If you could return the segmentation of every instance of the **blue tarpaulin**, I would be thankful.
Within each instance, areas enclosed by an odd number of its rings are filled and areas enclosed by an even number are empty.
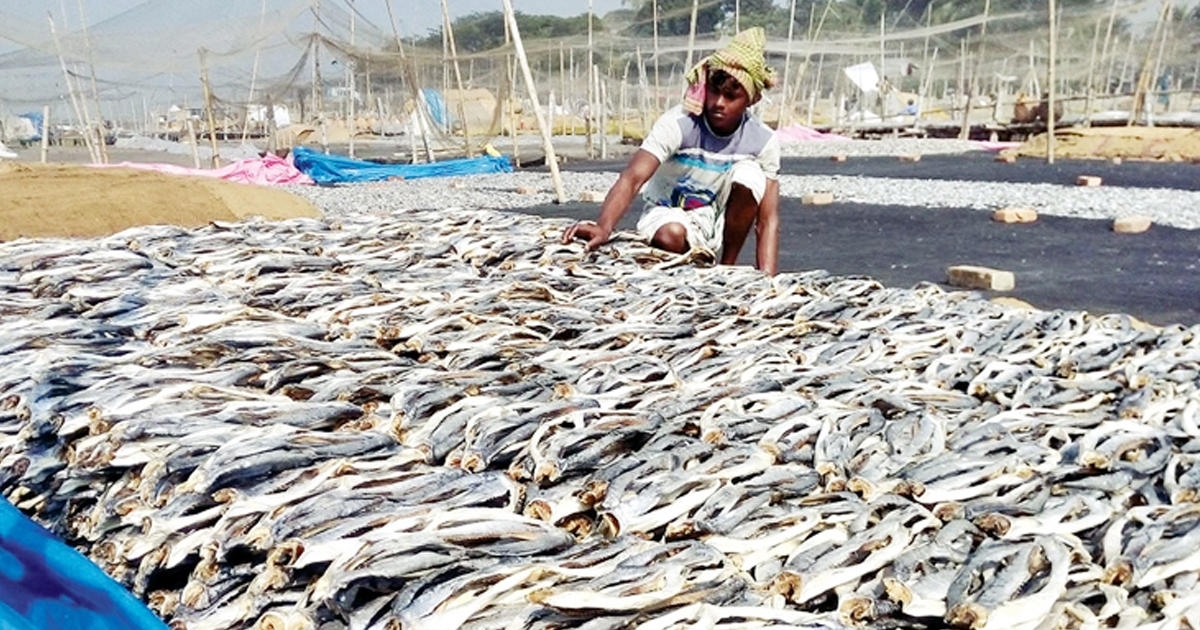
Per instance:
[[[393,178],[415,179],[431,177],[513,172],[513,166],[507,157],[488,156],[456,159],[424,164],[383,164],[353,159],[344,156],[328,155],[303,146],[296,146],[291,152],[293,162],[296,168],[320,184],[384,181]]]
[[[44,125],[44,120],[41,113],[31,112],[22,114],[19,116],[22,118],[28,119],[34,130],[35,135],[27,140],[34,141],[40,141],[45,132]]]
[[[167,630],[167,626],[132,595],[89,560],[28,518],[0,496],[0,630]]]
[[[426,102],[429,113],[436,125],[444,129],[448,128],[449,118],[449,112],[446,103],[441,94],[438,90],[431,88],[423,88],[422,94]]]

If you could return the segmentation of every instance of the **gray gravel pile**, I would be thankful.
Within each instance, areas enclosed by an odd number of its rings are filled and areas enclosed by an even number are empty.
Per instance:
[[[781,147],[781,154],[786,157],[827,157],[842,155],[850,157],[948,154],[956,154],[983,150],[979,144],[971,141],[954,139],[900,138],[884,138],[876,140],[819,140],[796,142],[785,142]]]
[[[1107,186],[1099,188],[1042,184],[975,182],[836,176],[783,175],[780,190],[785,197],[799,197],[812,192],[832,192],[838,202],[916,207],[969,208],[986,211],[1009,206],[1030,207],[1045,215],[1107,220],[1135,214],[1147,215],[1157,224],[1200,230],[1200,192],[1165,189],[1126,188]],[[549,173],[519,173],[473,176],[449,180],[441,178],[326,188],[302,187],[292,189],[326,211],[374,210],[379,212],[452,207],[499,209],[517,209],[554,203],[554,189]],[[589,173],[562,172],[566,198],[576,202],[585,190],[604,194],[617,178],[616,172]],[[525,187],[537,190],[530,195],[516,192]]]

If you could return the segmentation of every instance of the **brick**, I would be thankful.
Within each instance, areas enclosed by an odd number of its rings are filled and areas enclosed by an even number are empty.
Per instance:
[[[830,157],[831,161],[836,162],[846,162],[848,158],[845,154],[838,154]]]
[[[1017,162],[1017,156],[1009,154],[1010,155],[1005,155],[997,155],[994,159],[995,162],[1007,163],[1011,164]]]
[[[979,266],[967,265],[958,265],[947,268],[947,282],[952,286],[970,289],[976,289],[998,291],[1009,291],[1015,287],[1015,278],[1012,272]]]
[[[1131,234],[1145,232],[1150,228],[1152,222],[1149,217],[1142,215],[1130,215],[1132,216],[1121,217],[1114,220],[1112,228],[1114,232]]]
[[[1100,186],[1102,182],[1102,178],[1097,176],[1092,176],[1082,175],[1077,177],[1076,184],[1080,186],[1084,186],[1093,187]]]
[[[907,162],[918,162],[921,158],[921,154],[912,154],[908,155],[899,156],[901,160]]]
[[[517,187],[515,192],[518,194],[527,195],[535,194],[538,192],[537,188],[528,186],[521,186]]]
[[[832,193],[828,192],[819,192],[815,193],[810,193],[802,196],[801,201],[803,205],[828,205],[833,203],[834,197]]]
[[[580,193],[579,200],[583,202],[599,203],[603,201],[605,197],[605,193],[588,190]]]
[[[1040,309],[1027,302],[1016,298],[1006,296],[999,296],[991,298],[990,302],[1014,309],[1029,311],[1036,311]]]
[[[1038,213],[1034,210],[1030,208],[1018,207],[1007,207],[995,210],[992,215],[992,220],[1003,223],[1028,223],[1035,222],[1038,218]]]

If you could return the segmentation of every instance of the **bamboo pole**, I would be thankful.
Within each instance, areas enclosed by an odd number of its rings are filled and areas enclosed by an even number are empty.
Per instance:
[[[566,198],[555,152],[550,134],[543,117],[538,100],[537,91],[521,40],[519,30],[511,0],[502,0],[506,17],[506,22],[510,24],[511,35],[522,70],[527,88],[533,105],[535,114],[542,137],[545,153],[545,161],[549,165],[555,189],[556,199],[559,204],[566,203]]]
[[[206,52],[202,47],[199,51],[199,56],[201,68],[201,78],[204,95],[208,126],[208,133],[212,152],[211,161],[212,168],[220,168],[219,150],[216,137],[216,128],[211,87],[209,81],[206,60]]]
[[[924,39],[922,61],[922,70],[926,77],[918,84],[918,97],[916,121],[919,125],[926,110],[925,105],[925,99],[927,87],[927,81],[931,73],[929,53],[929,43],[932,21],[932,10],[934,2],[931,0],[926,8],[926,34]]]
[[[191,143],[192,153],[194,168],[198,170],[201,168],[201,163],[198,148],[198,137],[195,126],[195,123],[189,113],[187,120],[187,126]]]
[[[785,65],[783,82],[777,124],[778,128],[783,128],[787,126],[788,118],[787,114],[788,110],[788,90],[790,75],[790,67],[793,41],[796,0],[791,0],[790,7],[790,16],[788,26],[788,39],[787,50],[785,54]],[[810,16],[810,30],[812,20]]]
[[[886,118],[887,114],[887,101],[885,91],[888,84],[885,72],[886,53],[885,36],[885,9],[881,8],[880,15],[880,36],[879,40],[880,48],[880,52],[879,83],[878,88],[880,103],[880,120]]]
[[[596,81],[593,52],[593,0],[588,1],[588,33],[586,67],[588,72],[587,87],[588,114],[585,118],[586,148],[589,159],[595,159],[595,150],[592,123],[596,115],[595,101],[596,97],[595,86]]]
[[[655,116],[661,108],[660,93],[660,56],[658,22],[658,0],[652,0],[653,43],[654,79],[654,104]]]
[[[605,161],[608,157],[607,134],[607,99],[606,82],[601,80],[598,69],[594,72],[597,83],[597,87],[599,118],[600,158]]]
[[[1167,41],[1170,36],[1171,30],[1170,26],[1173,21],[1173,11],[1166,11],[1166,23],[1164,26],[1155,64],[1150,79],[1151,85],[1157,88],[1158,79],[1161,75],[1161,71],[1162,59],[1167,45]],[[1153,126],[1154,101],[1152,98],[1148,110],[1148,123]],[[1168,85],[1168,111],[1170,99],[1169,91],[1172,87]]]
[[[684,68],[684,72],[689,72],[693,65],[696,30],[697,29],[698,9],[699,0],[693,0],[691,12],[689,35],[688,44],[687,61]]]
[[[48,105],[43,107],[43,112],[40,145],[40,162],[44,164],[48,162],[49,139],[50,133],[50,108]]]
[[[257,76],[259,67],[262,44],[261,39],[256,48],[252,71],[251,81],[243,123],[243,129],[241,143],[245,144],[248,138],[250,120],[250,108],[254,102]],[[260,10],[260,19],[258,33],[260,39],[265,25],[266,0],[262,0]]]
[[[964,140],[969,138],[970,128],[970,115],[977,85],[980,66],[985,53],[987,24],[990,16],[990,0],[985,0],[984,14],[981,26],[979,49],[975,63],[972,67],[968,80],[967,101],[964,111],[962,126],[959,137]]]
[[[350,0],[350,53],[346,62],[345,67],[348,74],[348,92],[347,115],[348,137],[348,154],[351,159],[356,157],[355,139],[357,128],[356,94],[357,90],[356,79],[356,61],[353,57],[356,37],[356,11],[354,5],[354,0]]]
[[[76,88],[66,64],[54,22],[51,14],[47,11],[47,16],[52,37],[54,41],[68,93],[80,127],[83,132],[84,141],[89,153],[89,159],[94,163],[100,163],[100,157],[94,145],[94,140],[90,130],[91,126],[88,116],[79,99]]]
[[[516,110],[514,101],[516,96],[516,82],[513,56],[507,55],[505,61],[505,75],[504,79],[506,91],[505,106],[508,112],[510,138],[512,142],[513,161],[519,165],[520,161],[519,145],[517,135]],[[506,45],[513,41],[513,28],[505,18],[505,37]],[[515,24],[515,17],[513,23]]]
[[[1099,36],[1102,24],[1101,20],[1097,20],[1092,45],[1086,85],[1086,93],[1083,126],[1090,127],[1094,91],[1095,69],[1097,61],[1097,52]]]
[[[400,35],[392,6],[390,0],[384,0],[393,34],[394,39],[401,61],[404,78],[413,96],[414,110],[411,115],[417,122],[413,130],[420,133],[427,160],[430,164],[435,161],[435,156],[429,143],[425,128],[421,123],[425,114],[422,105],[422,96],[417,86],[415,74],[404,51],[403,42]],[[412,160],[416,164],[416,156],[415,143],[410,143],[414,145]]]
[[[95,105],[98,119],[96,130],[98,137],[98,152],[102,163],[108,164],[108,159],[102,109],[98,91],[95,65],[94,52],[90,44],[90,39],[84,7],[83,0],[78,0],[78,4],[85,47],[88,53],[92,95]]]
[[[1048,0],[1049,23],[1048,62],[1048,68],[1047,87],[1048,91],[1047,130],[1047,162],[1053,165],[1055,158],[1055,147],[1056,143],[1055,132],[1056,77],[1057,31],[1057,23],[1056,0]]]
[[[1115,20],[1117,5],[1117,0],[1113,0],[1110,11],[1107,27],[1104,38],[1100,60],[1101,67],[1108,61],[1107,72],[1103,73],[1104,89],[1104,94],[1108,93],[1111,80],[1112,63],[1109,58],[1110,48],[1110,42]]]
[[[446,0],[442,0],[443,17],[449,44],[449,48],[453,61],[453,68],[459,93],[458,106],[460,119],[462,123],[466,155],[473,158],[475,154],[471,139],[468,120],[466,116],[465,101],[466,94],[462,77],[452,25],[449,14]]]
[[[1161,35],[1170,12],[1171,0],[1163,0],[1142,68],[1135,89],[1133,107],[1127,126],[1134,126],[1145,110],[1146,95],[1152,81],[1154,49],[1157,41]]]

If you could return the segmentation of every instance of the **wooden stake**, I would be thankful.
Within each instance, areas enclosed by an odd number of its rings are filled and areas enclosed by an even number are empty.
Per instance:
[[[546,162],[549,166],[554,184],[557,202],[561,204],[566,202],[566,198],[551,137],[545,123],[538,99],[536,87],[521,40],[514,9],[510,0],[502,0],[506,16],[506,20],[509,24],[513,41],[525,80],[526,86],[530,96],[543,141]]]

